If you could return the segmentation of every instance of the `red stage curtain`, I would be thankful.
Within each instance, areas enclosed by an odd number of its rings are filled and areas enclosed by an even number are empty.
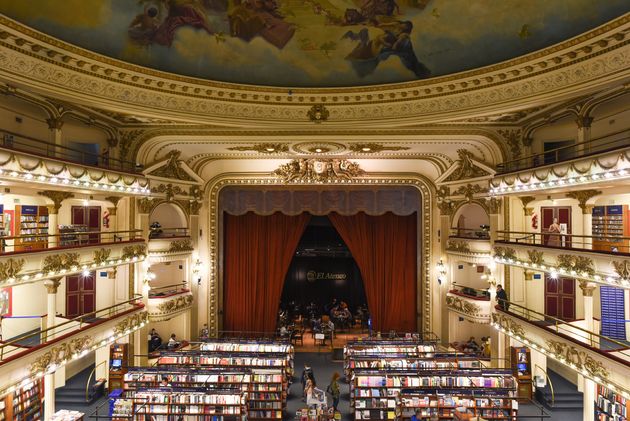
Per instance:
[[[417,215],[400,216],[389,213],[379,216],[371,216],[361,213],[346,217],[332,212],[328,217],[349,248],[360,270],[363,280],[374,330],[381,331],[395,330],[405,332],[417,331],[416,320],[416,258],[417,238],[416,227]]]
[[[297,216],[289,216],[279,213],[264,217],[250,212],[244,215],[234,216],[225,213],[224,226],[225,251],[224,292],[224,331],[275,332],[280,298],[286,274],[300,239],[311,216],[305,213]]]

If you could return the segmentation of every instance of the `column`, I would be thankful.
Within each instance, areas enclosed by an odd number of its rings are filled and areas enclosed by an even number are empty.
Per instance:
[[[135,226],[136,229],[140,229],[142,237],[148,240],[149,235],[150,213],[153,208],[154,204],[154,200],[149,198],[142,198],[137,200],[137,214]]]
[[[594,197],[603,193],[593,189],[588,190],[572,191],[566,194],[566,197],[572,198],[577,200],[578,204],[582,211],[583,235],[588,236],[592,235],[592,205],[586,203]],[[576,237],[574,241],[573,247],[588,249],[592,249],[592,238],[588,237]]]
[[[584,377],[583,398],[583,421],[592,421],[594,418],[594,402],[596,394],[596,384],[594,381]]]
[[[506,335],[500,331],[497,331],[496,351],[497,365],[500,369],[501,368],[507,367],[507,362],[505,361],[506,355],[505,351],[506,349]]]
[[[62,278],[55,278],[53,279],[47,280],[43,283],[47,290],[47,327],[50,328],[56,324],[56,294]],[[55,373],[47,373],[44,377],[44,388],[45,392],[44,399],[44,404],[45,420],[49,420],[55,411]],[[45,340],[50,342],[54,337],[54,330],[48,332]]]
[[[448,258],[446,253],[450,231],[450,220],[455,206],[453,202],[444,200],[438,204],[440,212],[440,259],[447,268],[449,264]],[[442,338],[443,342],[449,338],[449,323],[445,322],[449,320],[449,312],[446,303],[446,293],[448,292],[448,282],[446,282],[447,285],[441,285],[438,290],[440,313],[440,320],[441,326],[439,332],[439,336]],[[433,268],[431,281],[437,283],[437,274]],[[452,271],[447,275],[448,276],[452,276]]]
[[[53,205],[47,205],[49,214],[48,233],[49,234],[48,241],[48,247],[51,248],[59,245],[59,237],[55,236],[59,233],[58,227],[59,225],[58,216],[59,210],[62,205],[62,201],[69,198],[73,198],[74,194],[62,191],[55,191],[45,190],[37,193],[53,201]]]
[[[110,202],[115,206],[107,208],[109,214],[109,231],[118,231],[118,225],[117,210],[118,204],[122,197],[114,196],[109,196],[104,199]]]
[[[46,151],[46,156],[54,157],[63,158],[63,154],[61,148],[55,146],[62,146],[62,127],[64,123],[63,119],[60,117],[52,117],[47,120],[49,131],[49,140],[52,145],[48,147],[50,149]]]
[[[577,133],[577,152],[581,155],[589,152],[590,147],[586,144],[590,141],[591,135],[591,124],[594,118],[586,116],[577,116],[576,123],[578,128]]]
[[[583,281],[579,281],[579,286],[583,293],[584,317],[585,325],[585,329],[590,332],[594,332],[593,305],[593,292],[596,288],[596,284]],[[591,342],[597,341],[597,337],[588,338],[586,339],[590,339],[590,346],[597,346]]]
[[[593,205],[585,205],[582,210],[583,224],[583,233],[584,237],[583,246],[586,249],[592,249],[592,213]]]
[[[491,246],[492,247],[497,239],[500,221],[500,213],[502,205],[502,199],[493,197],[487,201],[487,205],[489,213],[490,236]]]

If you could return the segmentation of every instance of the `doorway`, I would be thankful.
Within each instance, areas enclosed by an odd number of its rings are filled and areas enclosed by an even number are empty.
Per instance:
[[[71,225],[83,225],[87,227],[87,231],[96,232],[100,232],[101,220],[101,206],[72,206],[71,211]],[[90,244],[96,244],[100,242],[100,234],[89,234],[86,240],[83,240],[83,235],[81,243],[86,242]]]
[[[75,318],[95,311],[96,307],[95,300],[96,272],[92,272],[87,276],[82,275],[66,276],[66,318]]]
[[[571,217],[572,209],[570,206],[556,206],[552,207],[541,207],[541,231],[543,234],[543,245],[548,245],[552,235],[547,234],[549,227],[556,218],[561,227],[567,231],[562,233],[567,235],[560,235],[559,247],[571,247],[570,235],[572,231]]]
[[[545,314],[553,317],[567,321],[575,320],[575,279],[562,277],[554,278],[547,275],[545,277]]]

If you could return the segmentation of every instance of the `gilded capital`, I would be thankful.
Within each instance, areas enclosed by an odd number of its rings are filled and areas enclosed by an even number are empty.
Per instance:
[[[63,119],[60,117],[56,117],[54,118],[50,118],[46,120],[49,128],[51,130],[61,130],[64,123]]]
[[[536,199],[535,198],[534,196],[520,196],[522,197],[518,197],[523,205],[523,209],[525,216],[531,216],[533,213],[533,208],[528,208],[527,205]]]
[[[117,207],[119,202],[122,198],[123,197],[115,196],[109,196],[104,199],[110,202],[116,207]]]
[[[576,119],[576,123],[578,127],[578,128],[582,129],[583,128],[590,128],[593,121],[593,117],[585,116],[581,116]]]
[[[49,212],[53,214],[57,214],[62,204],[62,201],[69,198],[73,198],[74,194],[68,192],[62,191],[55,191],[47,190],[45,191],[38,192],[38,194],[47,198],[54,202],[53,208],[54,212],[50,212],[51,209],[49,207]]]
[[[49,294],[56,294],[58,290],[59,285],[60,287],[61,278],[53,278],[45,281],[44,282],[44,286],[46,287],[48,295]]]
[[[117,212],[117,207],[108,207],[107,209],[111,217],[112,216],[116,216]]]
[[[502,198],[498,198],[492,197],[486,201],[487,207],[490,215],[491,214],[499,214],[501,209],[502,202]]]
[[[588,190],[584,190],[572,191],[566,194],[566,197],[575,199],[579,202],[579,206],[582,210],[583,214],[589,214],[592,210],[592,206],[590,209],[586,202],[595,196],[603,194],[598,190],[590,189]]]
[[[584,281],[579,281],[579,286],[583,293],[583,296],[587,297],[591,297],[593,296],[593,292],[596,288],[595,284]]]
[[[449,216],[453,213],[456,206],[454,202],[444,200],[438,203],[438,207],[442,216]]]

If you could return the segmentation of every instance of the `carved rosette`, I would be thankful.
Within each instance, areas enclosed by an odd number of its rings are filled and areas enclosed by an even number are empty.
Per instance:
[[[22,270],[25,264],[25,259],[16,259],[10,258],[0,263],[0,282],[4,282],[10,279],[15,279]]]
[[[29,366],[29,370],[32,376],[38,373],[44,373],[56,367],[64,364],[74,356],[79,355],[84,352],[89,350],[92,344],[92,338],[89,336],[85,336],[80,338],[76,338],[53,347],[47,352],[39,357]]]

